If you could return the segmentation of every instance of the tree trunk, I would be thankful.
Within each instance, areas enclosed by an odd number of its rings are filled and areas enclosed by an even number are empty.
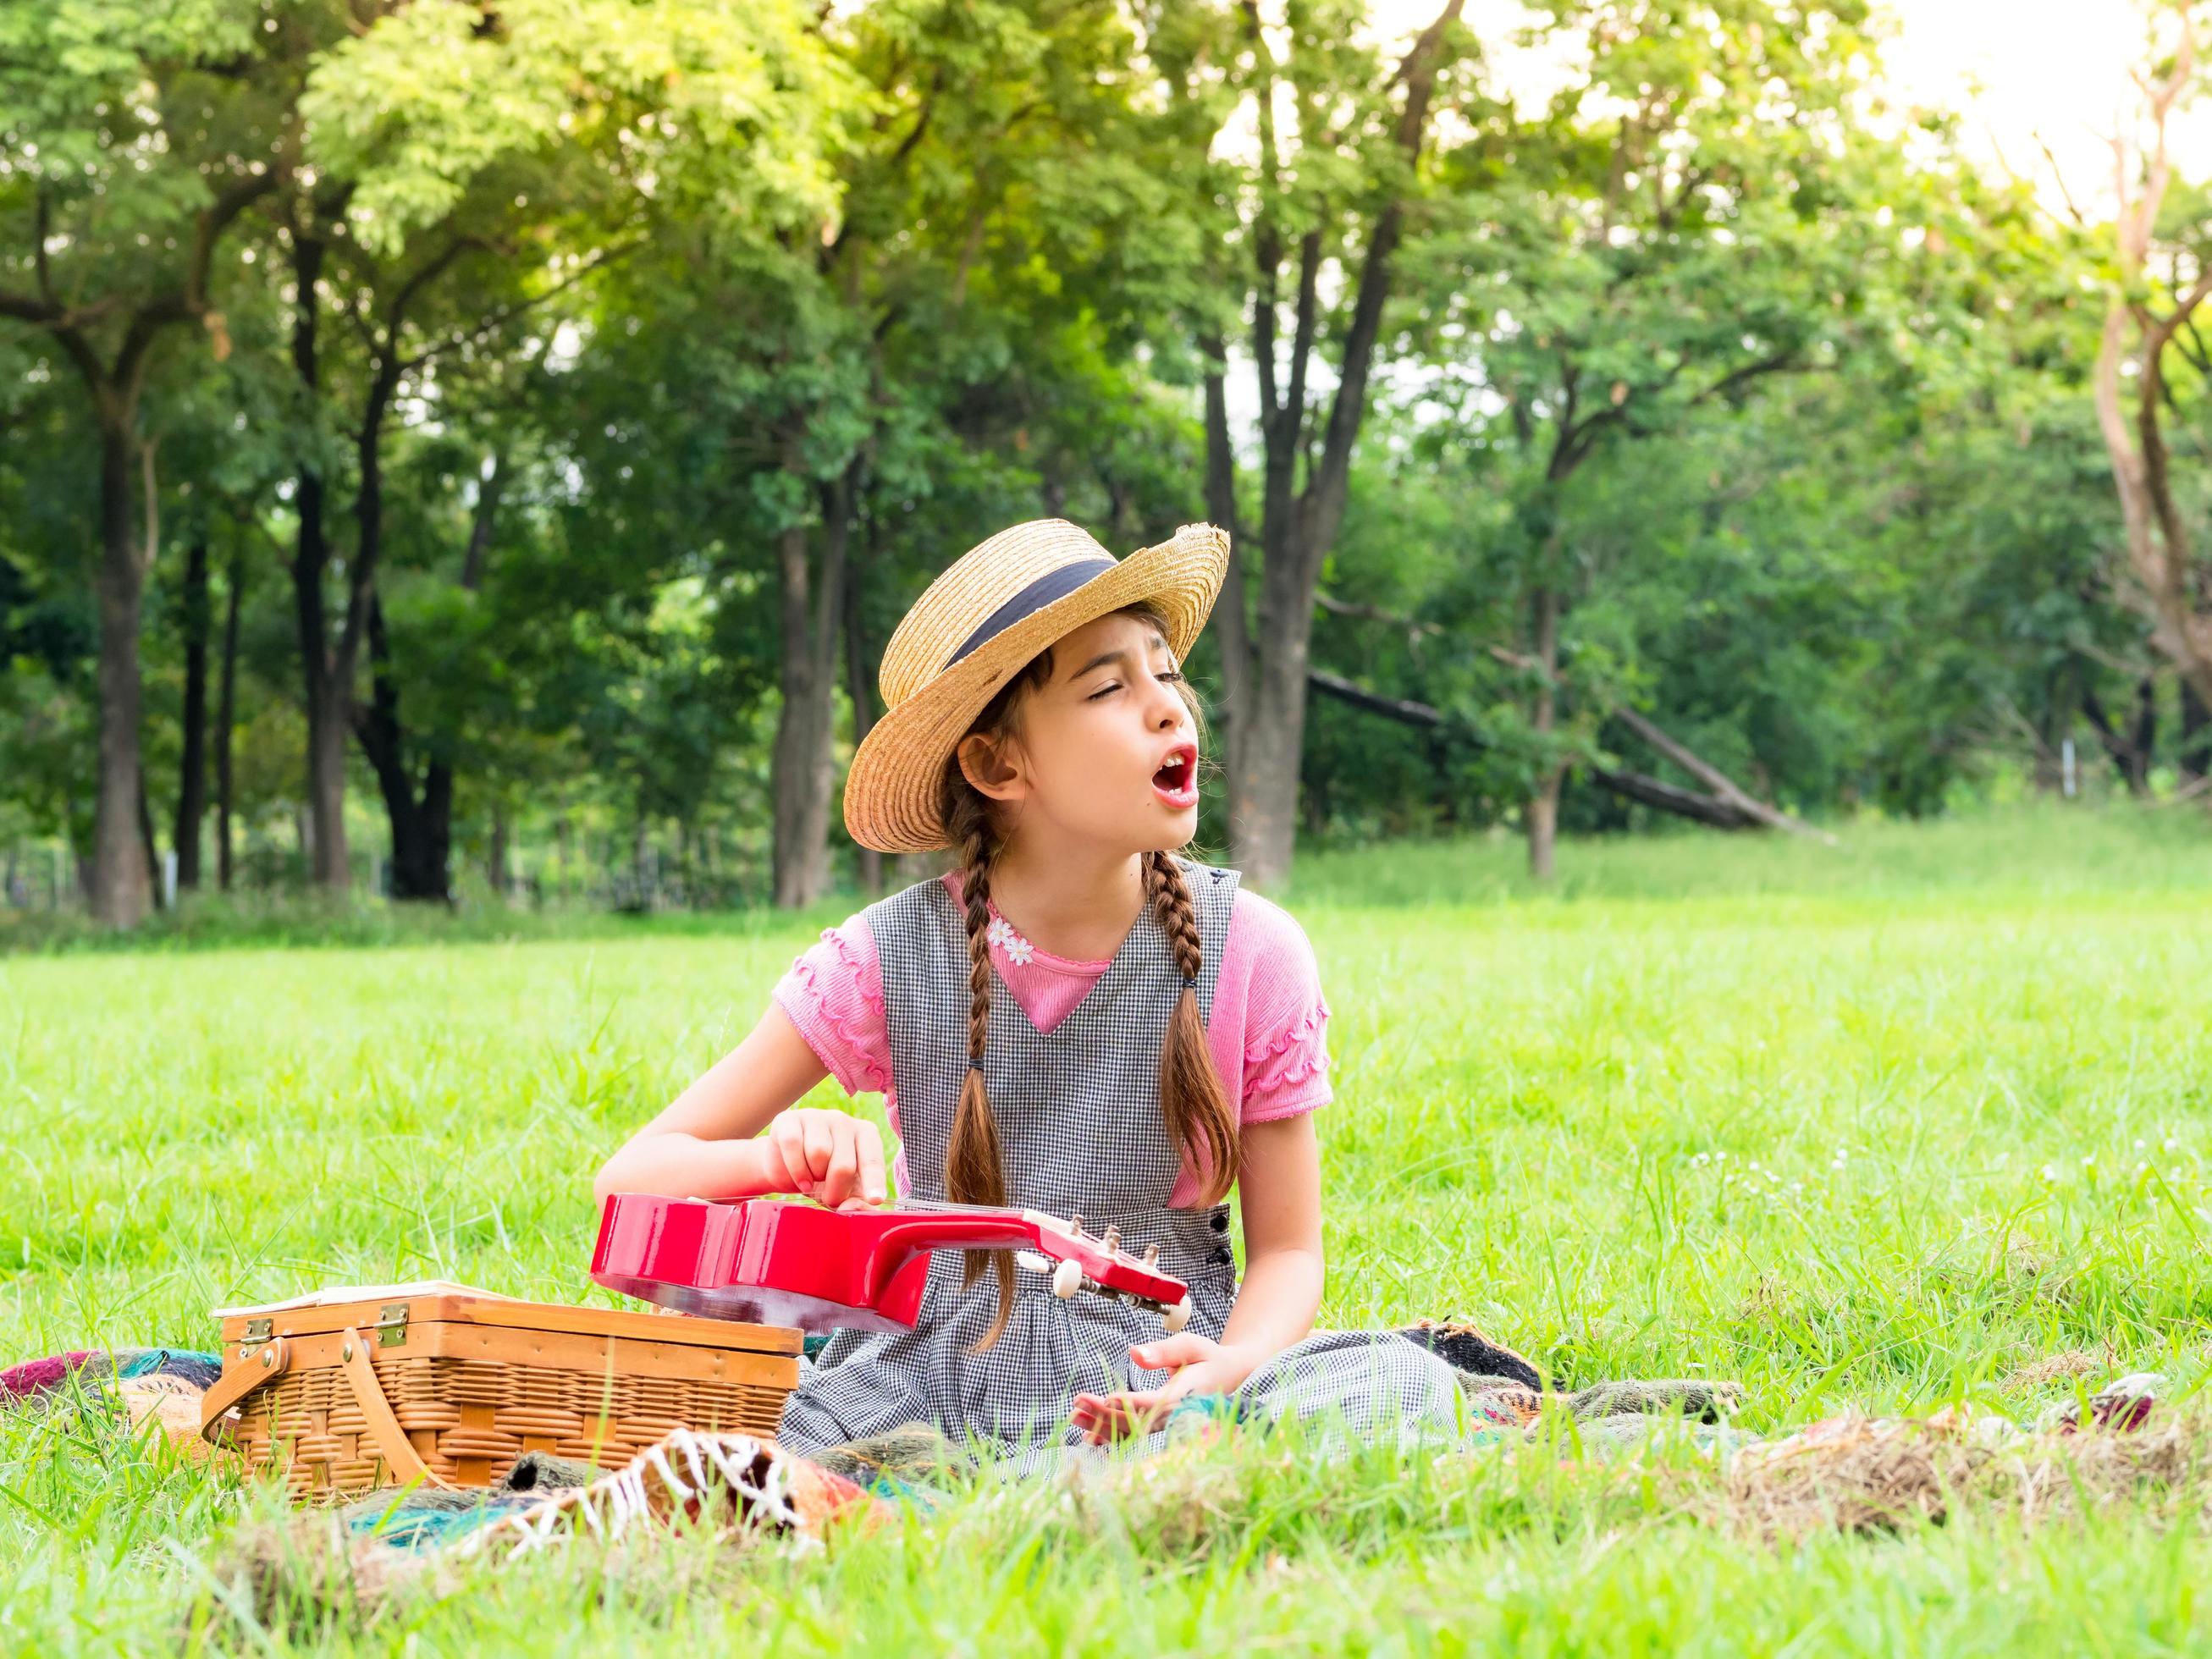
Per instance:
[[[386,812],[392,839],[392,896],[397,902],[450,903],[450,830],[453,777],[450,764],[434,758],[424,766],[419,793],[399,714],[399,693],[390,660],[389,643],[380,597],[371,593],[368,627],[371,669],[371,697],[355,714],[355,733],[376,778]]]
[[[353,716],[356,734],[375,773],[386,810],[392,847],[392,897],[405,902],[452,903],[452,807],[455,782],[453,762],[438,733],[430,733],[417,787],[416,763],[411,761],[380,597],[371,588],[366,609],[372,681],[371,703]],[[458,581],[463,592],[480,589],[507,471],[503,458],[495,453],[483,478]],[[375,442],[362,443],[362,496],[356,511],[362,545],[374,554],[381,539],[380,453]],[[372,392],[370,418],[380,428],[385,394]]]
[[[873,531],[872,520],[866,559],[856,554],[848,577],[844,599],[847,688],[852,712],[853,740],[856,751],[875,724],[872,653],[866,638],[862,604],[865,572],[873,565]],[[863,892],[881,894],[884,884],[884,855],[872,848],[858,848],[858,876]]]
[[[2181,738],[2178,751],[2179,769],[2185,781],[2200,784],[2212,768],[2212,711],[2191,682],[2184,678],[2181,684]]]
[[[1263,607],[1261,631],[1267,642],[1251,681],[1252,694],[1239,722],[1243,729],[1237,743],[1239,775],[1230,779],[1232,860],[1255,888],[1279,885],[1288,877],[1294,851],[1312,615],[1310,603],[1303,612],[1281,623]]]
[[[1221,661],[1222,690],[1218,710],[1223,767],[1232,785],[1245,775],[1241,742],[1251,697],[1252,659],[1241,528],[1238,520],[1234,450],[1228,426],[1223,342],[1210,335],[1200,344],[1212,367],[1205,380],[1206,495],[1208,520],[1230,534],[1231,550],[1223,587],[1212,613],[1212,629]]]
[[[2149,776],[2155,745],[2156,726],[2156,676],[2146,675],[2138,681],[2135,705],[2124,729],[2114,726],[2092,686],[2084,688],[2081,709],[2132,798],[2143,800],[2150,796]]]
[[[234,880],[233,819],[234,809],[234,738],[237,662],[240,610],[245,585],[246,561],[242,554],[234,555],[228,576],[216,732],[216,757],[218,880],[222,891],[230,892]]]
[[[337,661],[329,636],[323,582],[330,562],[325,479],[311,465],[303,464],[296,482],[297,539],[293,575],[307,725],[307,785],[312,882],[331,893],[343,895],[349,886],[350,866],[344,819],[346,751],[352,716],[351,664]],[[320,396],[318,328],[320,306],[317,289],[326,245],[315,234],[295,230],[294,275],[296,295],[292,350],[295,371],[310,399]]]
[[[1334,356],[1337,385],[1318,434],[1308,419],[1308,373],[1322,329],[1322,235],[1309,227],[1297,235],[1291,336],[1286,352],[1278,352],[1286,228],[1264,214],[1249,240],[1256,263],[1252,313],[1252,353],[1259,385],[1263,459],[1256,653],[1248,697],[1232,704],[1230,793],[1231,858],[1255,888],[1278,884],[1288,877],[1294,846],[1312,621],[1321,569],[1345,513],[1352,455],[1364,416],[1366,392],[1407,204],[1393,196],[1376,212]],[[1449,0],[1405,56],[1396,76],[1406,89],[1395,137],[1405,161],[1415,162],[1424,144],[1436,80],[1464,0]],[[1234,503],[1234,473],[1226,466],[1225,423],[1208,387],[1208,489],[1210,511]],[[1267,63],[1258,102],[1262,172],[1280,168],[1273,116],[1275,63],[1272,48],[1255,29],[1253,47]],[[1240,580],[1226,589],[1231,605],[1241,605]]]
[[[137,777],[136,821],[143,855],[149,872],[159,871],[160,860],[145,781],[143,761]],[[150,880],[150,900],[155,909],[165,908],[163,891],[158,880]]]
[[[182,714],[182,751],[173,842],[178,863],[177,881],[179,891],[197,889],[200,885],[202,831],[207,807],[206,722],[208,649],[210,624],[207,537],[204,529],[193,540],[188,550],[181,608],[185,650],[185,681]]]
[[[844,566],[860,462],[856,459],[836,483],[823,488],[823,552],[818,572],[813,568],[807,526],[789,526],[779,536],[782,695],[773,751],[772,878],[774,902],[781,908],[811,904],[827,890],[829,817],[835,776],[832,750],[836,632],[842,624]]]
[[[1557,592],[1547,585],[1539,587],[1534,597],[1534,656],[1540,671],[1533,703],[1531,725],[1540,743],[1547,743],[1556,728],[1559,601]],[[1529,872],[1534,880],[1547,881],[1553,876],[1559,802],[1565,769],[1547,759],[1524,810]]]
[[[495,803],[492,811],[492,819],[486,861],[487,878],[495,896],[503,901],[508,896],[510,890],[508,825],[503,806]]]
[[[138,827],[141,763],[140,731],[142,687],[138,648],[145,562],[152,549],[141,550],[133,519],[131,462],[137,447],[125,415],[101,421],[100,494],[101,550],[97,571],[99,723],[91,908],[96,919],[109,927],[131,928],[145,916],[151,901],[151,871]]]
[[[111,310],[108,301],[95,301],[81,313],[57,301],[46,283],[47,198],[43,186],[36,187],[33,244],[41,295],[0,295],[0,312],[44,326],[76,368],[90,398],[100,442],[100,551],[94,583],[97,605],[99,716],[91,909],[96,920],[109,927],[129,927],[143,918],[149,902],[151,875],[135,820],[142,774],[140,732],[142,680],[137,653],[144,582],[156,553],[156,501],[151,451],[135,433],[150,352],[156,340],[177,325],[210,319],[205,295],[212,258],[224,231],[243,210],[276,185],[282,168],[265,168],[254,176],[235,179],[197,212],[190,237],[146,239],[191,248],[177,286],[163,289],[127,316],[112,363],[103,363],[82,325],[86,318]],[[134,533],[130,470],[134,459],[143,469],[143,538]]]
[[[2192,20],[2183,12],[2176,50],[2149,75],[2137,76],[2153,140],[2141,157],[2140,184],[2120,175],[2113,240],[2115,270],[2092,375],[2093,404],[2112,468],[2123,512],[2129,568],[2148,619],[2150,641],[2208,702],[2212,702],[2212,613],[2201,607],[2201,579],[2190,540],[2186,510],[2173,489],[2162,425],[2165,354],[2174,337],[2212,294],[2212,268],[2198,262],[2194,281],[2161,318],[2151,307],[2144,279],[2172,174],[2167,143],[2167,118],[2179,100],[2197,84]],[[2131,390],[2122,384],[2129,359],[2136,371]],[[2136,400],[2131,419],[2124,401],[2129,395]]]

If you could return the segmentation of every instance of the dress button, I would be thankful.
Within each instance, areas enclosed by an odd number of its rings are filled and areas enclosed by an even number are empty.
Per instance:
[[[1221,1265],[1232,1265],[1234,1259],[1233,1252],[1230,1247],[1224,1244],[1219,1247],[1214,1251],[1212,1259],[1215,1263]]]
[[[1215,1211],[1209,1218],[1209,1224],[1216,1233],[1225,1233],[1229,1227],[1229,1218],[1224,1211]]]

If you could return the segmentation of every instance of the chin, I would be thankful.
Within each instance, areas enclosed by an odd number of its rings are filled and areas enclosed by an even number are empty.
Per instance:
[[[1198,826],[1198,811],[1194,806],[1173,814],[1164,829],[1158,831],[1147,838],[1141,850],[1148,852],[1176,853],[1188,846],[1196,836]]]

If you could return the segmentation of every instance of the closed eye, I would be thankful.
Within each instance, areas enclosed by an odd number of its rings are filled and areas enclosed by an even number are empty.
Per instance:
[[[1120,681],[1110,681],[1085,696],[1085,701],[1097,701],[1108,695],[1123,688]],[[1154,678],[1162,684],[1173,684],[1182,681],[1184,678],[1179,670],[1170,669],[1157,674]]]

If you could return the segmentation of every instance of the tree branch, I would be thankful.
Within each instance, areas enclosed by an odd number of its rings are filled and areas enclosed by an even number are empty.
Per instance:
[[[488,337],[515,319],[542,305],[642,245],[643,238],[615,246],[582,263],[577,269],[544,291],[500,310],[472,328],[457,331],[400,363],[401,373],[411,373],[443,353]]]
[[[1334,615],[1381,623],[1403,630],[1410,641],[1443,631],[1440,624],[1421,621],[1387,611],[1380,607],[1346,601],[1323,590],[1316,590],[1316,602],[1322,610]]]
[[[1364,408],[1367,381],[1388,291],[1389,267],[1403,224],[1404,200],[1395,193],[1377,216],[1355,294],[1352,318],[1340,356],[1340,374],[1325,430],[1317,477],[1310,486],[1315,502],[1331,511],[1340,498]],[[1417,164],[1425,131],[1445,33],[1459,19],[1465,0],[1448,0],[1443,10],[1420,34],[1402,59],[1398,72],[1407,90],[1395,133],[1396,145],[1409,169]],[[1308,557],[1317,559],[1328,537],[1309,537]]]
[[[452,267],[465,252],[488,249],[489,244],[477,236],[459,236],[404,281],[393,295],[384,313],[386,340],[395,343],[408,310],[421,294]]]
[[[62,309],[37,296],[0,290],[0,316],[10,317],[44,326],[57,328],[67,326],[68,316]]]

